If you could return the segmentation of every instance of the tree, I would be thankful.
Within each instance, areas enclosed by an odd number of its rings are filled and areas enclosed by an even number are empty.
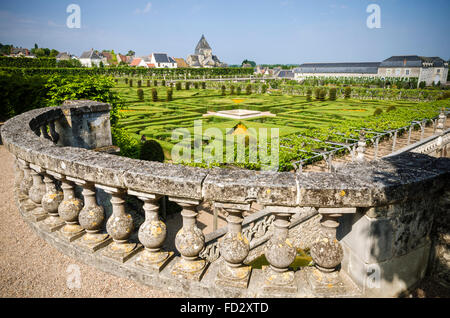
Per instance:
[[[253,61],[251,61],[246,59],[242,62],[241,67],[245,65],[243,64],[249,64],[253,67],[256,67],[256,63]]]
[[[135,54],[135,52],[131,50],[130,49],[126,55],[127,56],[134,56]]]
[[[143,89],[139,88],[137,91],[137,93],[139,101],[144,101],[144,93]]]
[[[140,154],[140,159],[143,160],[152,161],[163,162],[165,157],[164,156],[164,152],[161,146],[157,141],[153,140],[147,140],[142,144]]]
[[[158,97],[157,90],[154,88],[152,88],[152,100],[153,102],[157,102],[158,101]]]

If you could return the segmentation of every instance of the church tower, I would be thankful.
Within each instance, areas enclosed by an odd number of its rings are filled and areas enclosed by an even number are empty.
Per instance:
[[[207,57],[213,56],[212,55],[212,50],[207,41],[204,35],[202,35],[202,36],[196,47],[195,52],[196,55],[203,55]]]

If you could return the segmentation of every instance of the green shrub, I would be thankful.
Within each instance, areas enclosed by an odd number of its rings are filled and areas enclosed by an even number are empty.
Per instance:
[[[147,80],[147,87],[150,87],[151,85],[151,84],[150,80]]]
[[[131,78],[129,81],[129,86],[132,87],[133,85],[133,81]]]
[[[221,88],[221,95],[224,96],[225,96],[226,92],[226,88],[225,85],[222,85]]]
[[[140,157],[140,146],[139,141],[129,135],[124,128],[111,127],[111,132],[113,144],[120,148],[120,155],[126,157],[137,159],[141,158]]]
[[[252,87],[251,84],[248,84],[246,87],[246,95],[251,95],[252,91]]]
[[[129,80],[130,79],[126,78],[124,80],[126,85],[127,83],[128,85]]]
[[[176,88],[176,90],[181,90],[182,89],[181,84],[181,82],[176,82],[176,86],[175,84]]]
[[[188,82],[185,82],[185,90],[189,90],[190,88],[190,84],[192,83]]]
[[[329,94],[329,98],[331,101],[335,101],[336,100],[336,96],[337,92],[336,87],[335,89],[334,87],[330,89]]]
[[[194,82],[194,88],[197,89],[199,88],[199,83],[198,82]]]
[[[396,110],[396,107],[394,105],[390,105],[386,110],[386,112],[388,112]]]
[[[167,101],[172,101],[173,99],[173,90],[174,89],[170,88],[168,89],[167,90]]]
[[[202,89],[206,89],[206,82],[203,82],[201,83]]]
[[[164,156],[163,148],[161,146],[156,140],[147,140],[141,145],[140,154],[140,159],[150,161],[163,162],[165,157]]]
[[[344,96],[347,100],[348,99],[351,97],[351,93],[352,91],[351,87],[346,87],[344,90]]]
[[[327,91],[326,90],[322,88],[321,90],[320,88],[319,95],[319,100],[321,101],[325,101],[327,93]]]
[[[158,100],[158,96],[156,88],[152,88],[152,100],[153,102],[157,102]]]
[[[261,93],[263,94],[267,92],[267,85],[265,84],[264,83],[261,87]]]
[[[167,81],[163,80],[162,79],[161,86],[166,86],[166,82]]]
[[[143,89],[139,88],[137,91],[137,93],[139,101],[144,101],[144,93]]]
[[[154,84],[153,84],[155,87],[158,86],[158,81],[156,80],[153,81]]]
[[[241,87],[239,86],[237,86],[236,93],[238,95],[242,94],[241,93]]]
[[[316,100],[319,100],[320,98],[320,90],[321,92],[320,88],[315,88],[314,91],[314,95]]]
[[[312,97],[312,90],[310,89],[308,89],[306,93],[306,98],[308,102],[311,102],[312,100],[311,95]]]
[[[376,108],[373,115],[376,116],[381,115],[383,113],[382,109],[378,108]]]
[[[140,80],[139,80],[137,82],[139,89],[142,85],[142,81]]]
[[[234,85],[231,85],[230,88],[230,95],[234,95],[235,93],[235,89]]]

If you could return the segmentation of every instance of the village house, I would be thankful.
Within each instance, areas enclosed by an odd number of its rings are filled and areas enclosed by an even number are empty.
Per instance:
[[[89,51],[83,52],[83,53],[79,58],[79,60],[82,65],[82,66],[89,67],[96,66],[100,66],[100,62],[103,62],[104,66],[106,63],[106,58],[105,58],[99,53],[92,49]]]
[[[169,56],[165,53],[152,53],[149,57],[149,64],[153,64],[156,68],[177,68],[177,63],[173,58]]]

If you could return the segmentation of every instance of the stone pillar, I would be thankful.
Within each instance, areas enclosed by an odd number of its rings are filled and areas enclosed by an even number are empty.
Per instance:
[[[295,283],[295,276],[293,271],[289,270],[289,266],[294,262],[297,254],[297,250],[293,245],[288,238],[288,234],[291,216],[292,214],[287,212],[293,208],[283,207],[267,207],[275,216],[273,232],[272,236],[266,245],[265,256],[270,265],[267,267],[263,267],[263,271],[265,279],[264,286],[264,291],[269,292],[276,292],[280,291],[289,293],[293,293],[297,292],[297,287]]]
[[[444,157],[445,155],[445,150],[443,146],[443,136],[445,129],[445,123],[446,119],[445,110],[443,107],[439,115],[438,123],[436,129],[436,134],[439,136],[437,140],[437,146],[438,148],[436,152],[439,156]]]
[[[356,160],[356,161],[361,162],[365,161],[364,156],[366,144],[365,139],[365,131],[361,130],[359,136],[358,146],[356,150],[357,151]]]
[[[19,161],[16,157],[15,159],[14,164],[14,190],[17,191],[18,194],[20,194],[20,185],[22,182],[24,178],[24,173],[23,169],[21,169]]]
[[[340,264],[343,258],[343,250],[341,245],[336,238],[336,230],[339,225],[338,218],[343,214],[325,212],[321,209],[318,210],[322,217],[320,221],[321,228],[315,241],[311,247],[311,256],[315,264],[316,268],[323,272],[333,272]]]
[[[28,196],[29,195],[29,191],[31,188],[33,184],[33,178],[32,180],[31,170],[28,162],[21,160],[19,160],[19,164],[20,164],[23,170],[23,178],[20,184],[20,193],[24,194]]]
[[[72,178],[66,178],[70,181],[72,181],[83,187],[82,194],[84,198],[84,206],[80,212],[78,218],[79,224],[86,232],[86,233],[79,242],[85,248],[92,252],[94,252],[110,243],[111,239],[109,235],[104,232],[102,227],[104,220],[104,209],[97,204],[95,188],[94,183]]]
[[[219,266],[219,270],[217,275],[216,282],[219,285],[243,288],[247,288],[252,269],[251,266],[247,266],[243,263],[249,254],[250,246],[248,239],[242,235],[243,211],[250,211],[250,204],[215,203],[213,208],[224,208],[228,214],[227,219],[227,232],[219,241],[219,248],[223,261]]]
[[[62,183],[62,187],[64,195],[63,201],[61,203],[58,208],[58,212],[60,217],[65,221],[65,225],[63,227],[60,232],[64,238],[71,242],[85,234],[85,230],[79,225],[78,220],[79,214],[83,207],[83,201],[75,197],[74,187],[74,183],[68,180],[63,176],[59,177]]]
[[[205,238],[203,232],[197,227],[196,222],[197,214],[196,207],[200,202],[196,200],[177,198],[168,198],[171,200],[178,203],[183,209],[181,213],[183,220],[183,226],[176,235],[175,241],[176,249],[181,253],[181,258],[178,258],[172,270],[172,275],[181,276],[186,279],[195,280],[200,281],[208,265],[206,260],[199,258],[199,254],[205,249]]]
[[[137,252],[141,246],[140,244],[129,242],[129,239],[134,229],[134,223],[131,215],[127,213],[126,214],[124,197],[125,193],[122,189],[99,186],[99,188],[102,188],[106,193],[111,194],[112,214],[109,218],[106,224],[106,230],[113,240],[112,244],[108,246],[104,253],[104,255],[118,260],[124,262],[127,260]]]
[[[43,210],[42,205],[42,199],[46,192],[46,188],[42,180],[42,176],[38,173],[43,173],[43,171],[40,167],[33,165],[29,165],[32,169],[30,170],[31,176],[33,180],[33,184],[29,191],[29,198],[36,206],[31,212],[30,216],[32,220],[36,221],[41,221],[47,217],[47,213]]]
[[[174,255],[174,252],[163,251],[162,246],[166,238],[167,232],[166,226],[159,218],[159,206],[158,201],[161,197],[160,195],[156,195],[144,193],[140,193],[132,191],[128,191],[129,194],[135,195],[144,202],[145,220],[143,224],[139,227],[138,236],[139,240],[144,247],[144,251],[136,258],[136,264],[152,271],[159,272],[164,268]]]
[[[42,199],[42,205],[43,209],[47,212],[49,217],[45,219],[43,223],[43,227],[46,231],[53,232],[59,229],[64,226],[64,222],[59,216],[58,211],[59,205],[63,199],[63,193],[56,189],[55,183],[47,172],[44,177],[44,181],[46,188],[46,192]]]

